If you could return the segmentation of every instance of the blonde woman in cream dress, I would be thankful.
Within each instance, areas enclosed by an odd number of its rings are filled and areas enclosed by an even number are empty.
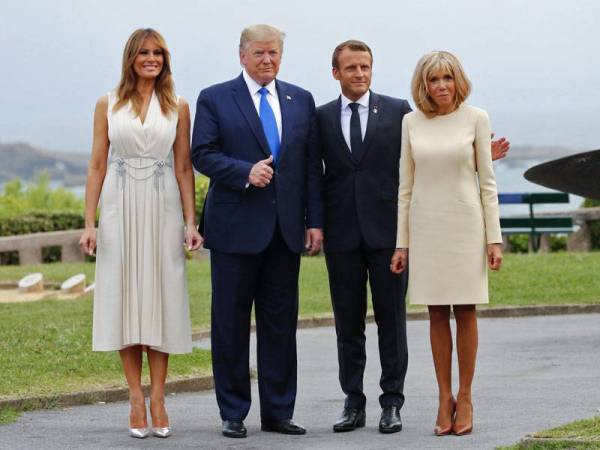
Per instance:
[[[130,392],[130,433],[132,437],[143,438],[149,435],[145,401],[141,386],[142,353],[147,352],[151,380],[150,407],[153,435],[164,438],[171,434],[164,402],[164,390],[169,354],[191,352],[191,335],[185,267],[184,240],[188,249],[195,250],[202,244],[202,238],[196,229],[194,214],[194,180],[189,147],[190,125],[189,108],[185,100],[174,96],[169,54],[164,40],[159,33],[151,29],[139,29],[131,35],[124,50],[121,82],[116,90],[98,100],[94,120],[94,139],[86,189],[85,230],[80,242],[85,252],[92,254],[97,244],[93,334],[93,351],[119,351]],[[98,231],[93,228],[98,203],[100,207]]]
[[[398,209],[397,249],[392,260],[392,272],[401,273],[410,261],[408,294],[411,304],[428,305],[430,321],[430,336],[439,394],[439,406],[434,434],[439,435],[463,435],[472,432],[473,416],[471,388],[475,367],[478,337],[475,304],[488,303],[487,265],[491,270],[499,270],[502,260],[497,191],[490,150],[491,137],[489,120],[485,111],[463,103],[470,91],[470,84],[457,58],[448,52],[433,52],[426,55],[418,62],[412,81],[412,94],[418,109],[404,117],[403,122]],[[452,338],[450,326],[450,308],[456,317],[459,387],[456,399],[453,394],[451,379],[452,355]]]

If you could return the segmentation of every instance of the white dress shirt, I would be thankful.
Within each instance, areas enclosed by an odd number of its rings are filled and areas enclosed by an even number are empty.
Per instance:
[[[282,130],[282,123],[281,110],[278,97],[275,80],[264,86],[268,91],[267,100],[273,111],[277,125],[280,143],[281,142]],[[260,103],[261,95],[258,91],[263,87],[250,77],[244,68],[243,73],[243,77],[246,83],[258,115],[260,116]]]
[[[360,118],[362,140],[364,141],[367,127],[369,108],[370,91],[367,91],[361,98],[354,102],[343,95],[341,95],[341,127],[343,135],[349,149],[351,149],[350,132],[350,124],[352,111],[349,105],[351,103],[358,103],[359,105],[358,110]]]

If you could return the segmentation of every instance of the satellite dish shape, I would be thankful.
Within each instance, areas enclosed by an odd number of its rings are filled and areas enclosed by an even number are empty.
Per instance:
[[[86,278],[85,274],[78,274],[71,277],[62,283],[60,288],[62,293],[83,293],[85,289],[85,282]]]
[[[540,164],[530,168],[524,173],[524,177],[529,181],[543,186],[548,188],[570,193],[589,198],[600,199],[600,150],[585,152],[572,155]]]
[[[31,273],[22,278],[18,283],[18,288],[19,292],[29,293],[30,292],[39,292],[43,291],[43,273]]]

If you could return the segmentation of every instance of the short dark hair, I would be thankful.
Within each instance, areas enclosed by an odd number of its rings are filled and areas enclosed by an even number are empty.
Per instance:
[[[371,61],[373,61],[373,57],[372,52],[370,48],[367,44],[362,41],[356,40],[348,40],[341,43],[334,49],[332,57],[332,68],[339,68],[339,64],[338,59],[339,55],[343,50],[347,48],[353,51],[363,51],[368,52],[371,57]]]

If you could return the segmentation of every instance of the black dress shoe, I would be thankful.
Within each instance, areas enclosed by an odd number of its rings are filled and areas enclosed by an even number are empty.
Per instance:
[[[400,411],[398,406],[391,406],[385,407],[382,410],[381,416],[379,424],[379,431],[382,433],[393,433],[398,432],[402,430],[402,423],[400,415]]]
[[[242,420],[223,420],[222,425],[222,434],[227,437],[236,438],[245,438],[247,435],[247,430]]]
[[[263,420],[261,426],[261,430],[269,432],[275,432],[283,434],[294,435],[302,435],[306,433],[306,429],[299,425],[295,423],[290,419],[286,419],[277,421]]]
[[[333,426],[333,432],[343,432],[352,431],[358,428],[365,426],[366,418],[366,414],[364,409],[344,408],[343,413]]]

